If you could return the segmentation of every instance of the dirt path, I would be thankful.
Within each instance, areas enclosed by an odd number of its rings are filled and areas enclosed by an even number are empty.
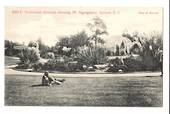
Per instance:
[[[68,73],[63,73],[65,72],[61,73],[61,72],[59,73],[50,73],[51,76],[64,77],[120,77],[125,76],[125,77],[129,76],[132,77],[147,76],[160,76],[161,73],[159,72],[141,72],[125,73],[101,73],[89,72],[91,73],[84,72]],[[39,76],[43,75],[43,73],[37,72],[28,72],[13,70],[12,68],[15,66],[6,66],[5,69],[5,74],[8,75],[17,75],[21,76],[30,75]]]

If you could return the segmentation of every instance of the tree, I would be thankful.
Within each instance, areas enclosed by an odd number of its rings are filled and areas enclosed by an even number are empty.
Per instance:
[[[158,60],[159,56],[156,53],[160,50],[164,49],[163,48],[162,34],[161,34],[157,32],[153,32],[147,35],[148,34],[139,35],[139,33],[138,32],[134,32],[132,35],[128,33],[123,33],[122,36],[125,37],[130,40],[133,44],[130,49],[131,54],[132,53],[139,54],[142,58],[143,62],[146,66],[145,68],[151,70],[149,69],[153,70],[157,69],[159,66],[159,58]]]
[[[64,55],[70,56],[77,53],[78,52],[77,48],[78,50],[78,47],[87,46],[89,45],[89,39],[85,31],[81,31],[83,32],[80,32],[74,35],[69,36],[61,37],[59,42],[56,44],[56,48],[58,49],[58,53]],[[67,49],[66,48],[70,50],[66,51],[64,51],[63,48]]]
[[[158,33],[154,32],[152,32],[152,33],[148,35],[144,34],[145,35],[139,35],[139,33],[138,32],[134,32],[131,36],[129,33],[123,33],[122,36],[125,37],[130,40],[133,44],[131,48],[131,50],[135,50],[137,47],[140,51],[137,53],[142,56],[145,55],[146,55],[153,52],[154,54],[158,49],[162,49],[163,45],[162,40],[162,35]]]
[[[90,39],[94,41],[95,45],[94,43],[95,47],[94,45],[95,49],[95,52],[96,52],[98,42],[99,43],[103,44],[106,42],[102,39],[102,35],[107,35],[108,34],[107,31],[107,27],[103,21],[103,20],[98,17],[94,17],[96,18],[93,18],[91,23],[87,23],[87,25],[92,33],[92,36],[91,34]],[[96,58],[95,64],[97,64],[97,55],[95,54],[95,58]]]
[[[123,41],[122,42],[120,46],[120,55],[125,55],[126,53],[125,45]]]
[[[115,51],[116,56],[119,56],[120,52],[119,54],[119,45],[116,45],[116,53]]]
[[[111,56],[111,52],[112,54],[111,50],[107,50],[106,52],[106,56]]]
[[[125,47],[125,45],[123,41],[122,42],[120,46],[120,48],[124,49]]]
[[[20,51],[16,49],[15,50],[15,46],[17,46],[21,45],[21,44],[7,40],[5,40],[5,55],[10,56],[17,56]]]
[[[89,45],[89,39],[85,31],[83,31],[81,32],[71,36],[72,40],[71,44],[74,49],[78,48],[76,47],[86,46],[84,45]]]
[[[36,42],[38,43],[38,47],[40,52],[40,56],[43,58],[47,58],[48,56],[48,52],[52,51],[51,50],[49,46],[45,45],[41,39],[40,37]]]

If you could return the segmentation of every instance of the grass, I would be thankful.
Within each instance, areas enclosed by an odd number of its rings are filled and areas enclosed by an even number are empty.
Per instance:
[[[12,105],[19,106],[23,105],[32,106],[162,106],[162,81],[160,77],[122,77],[102,78],[68,78],[64,78],[67,80],[62,85],[48,86],[38,86],[41,82],[41,76],[5,76],[5,105]]]
[[[158,107],[162,106],[163,102],[162,87],[163,86],[162,79],[159,77],[101,77],[96,77],[98,78],[93,77],[89,78],[85,77],[62,77],[67,80],[61,85],[49,86],[40,86],[41,82],[41,75],[37,76],[31,75],[15,75],[13,74],[9,75],[5,74],[5,105],[10,106],[131,106]],[[5,57],[5,65],[13,65],[19,61],[10,57]],[[87,75],[93,75],[92,73]],[[79,75],[78,73],[74,75]]]
[[[5,65],[7,66],[12,65],[16,65],[19,61],[19,59],[15,58],[17,57],[13,58],[15,57],[5,56]]]

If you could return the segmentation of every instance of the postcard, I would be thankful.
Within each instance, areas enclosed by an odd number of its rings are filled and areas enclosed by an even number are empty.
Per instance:
[[[163,80],[164,76],[163,67],[163,42],[164,38],[163,33],[163,7],[17,7],[7,6],[5,9],[5,58],[5,106],[56,106],[107,107],[163,107]]]

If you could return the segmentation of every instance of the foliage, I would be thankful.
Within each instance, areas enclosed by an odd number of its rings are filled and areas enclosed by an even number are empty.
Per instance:
[[[125,64],[124,66],[124,62],[123,59],[116,57],[116,58],[109,61],[109,66],[107,67],[109,67],[107,71],[108,72],[118,72],[120,70],[126,71],[127,69]]]
[[[140,55],[142,57],[142,61],[145,67],[145,70],[158,70],[159,66],[160,67],[159,63],[159,59],[160,55],[158,54],[157,54],[159,50],[163,50],[163,47],[162,34],[155,32],[153,32],[147,35],[147,34],[138,35],[140,34],[138,32],[134,32],[131,36],[129,33],[123,33],[122,36],[125,37],[130,40],[133,44],[131,47],[130,52],[136,54]]]
[[[40,55],[42,58],[49,59],[55,59],[55,54],[52,52],[47,52],[42,55]],[[42,57],[42,56],[43,56],[44,57]]]
[[[37,41],[40,53],[40,56],[43,58],[48,58],[48,52],[51,52],[52,51],[50,47],[46,45],[42,42],[41,38],[40,37]]]
[[[146,70],[144,65],[142,61],[139,61],[130,57],[131,58],[125,58],[124,61],[124,65],[126,66],[126,70],[127,72],[138,71],[145,71]]]
[[[120,55],[120,50],[119,45],[116,45],[116,50],[115,55],[118,56]]]
[[[38,49],[39,47],[38,43],[36,42],[30,41],[28,45],[28,47],[33,47]]]
[[[85,31],[83,31],[74,35],[69,36],[61,37],[60,41],[56,44],[56,47],[58,51],[58,54],[63,55],[70,56],[74,54],[77,50],[77,48],[82,46],[89,45],[89,39]],[[67,48],[68,50],[65,49]]]
[[[14,48],[14,47],[19,45],[21,44],[17,43],[7,40],[5,40],[5,55],[8,56],[17,56],[19,52],[20,51]]]
[[[101,19],[97,17],[95,18],[93,18],[91,23],[88,23],[87,25],[92,33],[89,38],[85,31],[83,31],[74,35],[62,37],[58,43],[56,44],[55,49],[57,50],[57,54],[60,55],[65,55],[69,57],[76,58],[77,58],[80,63],[85,64],[92,65],[96,64],[100,64],[104,62],[106,60],[105,55],[105,49],[98,46],[97,45],[98,43],[103,44],[104,44],[104,40],[102,39],[102,35],[106,35],[107,33],[106,29],[108,28],[106,26],[102,19]],[[95,45],[93,47],[92,41],[96,42],[95,43]],[[86,48],[87,47],[89,48]]]
[[[55,56],[53,52],[48,52],[47,55],[47,59],[55,59]]]
[[[112,53],[111,50],[107,50],[106,52],[106,56],[111,56]]]
[[[91,39],[95,41],[96,44],[98,42],[103,44],[104,42],[104,40],[102,40],[101,35],[105,35],[108,34],[107,31],[107,27],[103,21],[103,20],[98,17],[94,17],[96,18],[93,18],[91,23],[87,23],[87,25],[92,33],[91,38]]]
[[[38,62],[38,61],[40,58],[39,50],[33,47],[30,47],[26,48],[20,51],[22,52],[19,53],[20,63],[19,62],[18,67],[23,68],[31,68],[34,63]]]
[[[128,56],[130,57],[122,58],[118,58],[118,57],[114,59],[109,61],[109,69],[106,71],[111,72],[119,72],[117,71],[122,70],[124,72],[128,72],[141,71],[145,71],[146,69],[146,68],[142,60],[140,59],[135,58],[132,56]]]
[[[120,51],[120,55],[123,56],[127,54],[126,52],[126,48],[124,43],[123,40],[120,46],[120,50],[118,51]]]
[[[63,71],[68,71],[69,67],[68,69],[68,62],[71,61],[72,61],[72,59],[68,57],[64,56],[66,57],[64,57],[53,59],[51,59],[42,66],[42,69],[46,70],[50,70]],[[62,58],[62,60],[60,59]]]
[[[108,34],[107,31],[107,27],[103,21],[103,20],[98,17],[96,17],[92,19],[92,22],[88,23],[87,24],[87,25],[92,33],[90,37],[90,40],[94,41],[95,44],[94,45],[95,49],[94,47],[95,51],[95,53],[94,58],[95,56],[95,62],[94,60],[95,63],[93,64],[98,64],[97,55],[97,44],[99,43],[104,44],[105,42],[102,38],[103,35],[107,35]]]
[[[107,60],[105,52],[105,48],[101,47],[97,47],[96,51],[94,48],[85,46],[84,47],[80,47],[77,54],[76,53],[77,57],[77,61],[78,60],[80,64],[90,66],[96,65],[95,64],[97,60],[98,65],[99,64],[106,63]],[[96,57],[94,56],[97,55]]]
[[[35,62],[35,64],[34,62],[32,66],[34,71],[40,71],[42,68],[44,64],[40,62]]]
[[[54,60],[50,60],[46,63],[44,65],[42,68],[42,69],[47,70],[54,70],[61,71],[65,71],[66,67],[65,62],[61,62],[56,60],[55,58]]]
[[[137,53],[140,54],[141,56],[146,55],[147,55],[152,52],[155,54],[155,52],[159,49],[161,49],[162,51],[163,47],[162,34],[154,32],[150,33],[149,35],[145,34],[139,35],[139,33],[138,32],[134,32],[133,35],[131,35],[128,33],[123,33],[122,36],[127,38],[128,39],[132,42],[133,42],[133,44],[131,48],[132,51],[133,49],[138,48],[140,51]]]

